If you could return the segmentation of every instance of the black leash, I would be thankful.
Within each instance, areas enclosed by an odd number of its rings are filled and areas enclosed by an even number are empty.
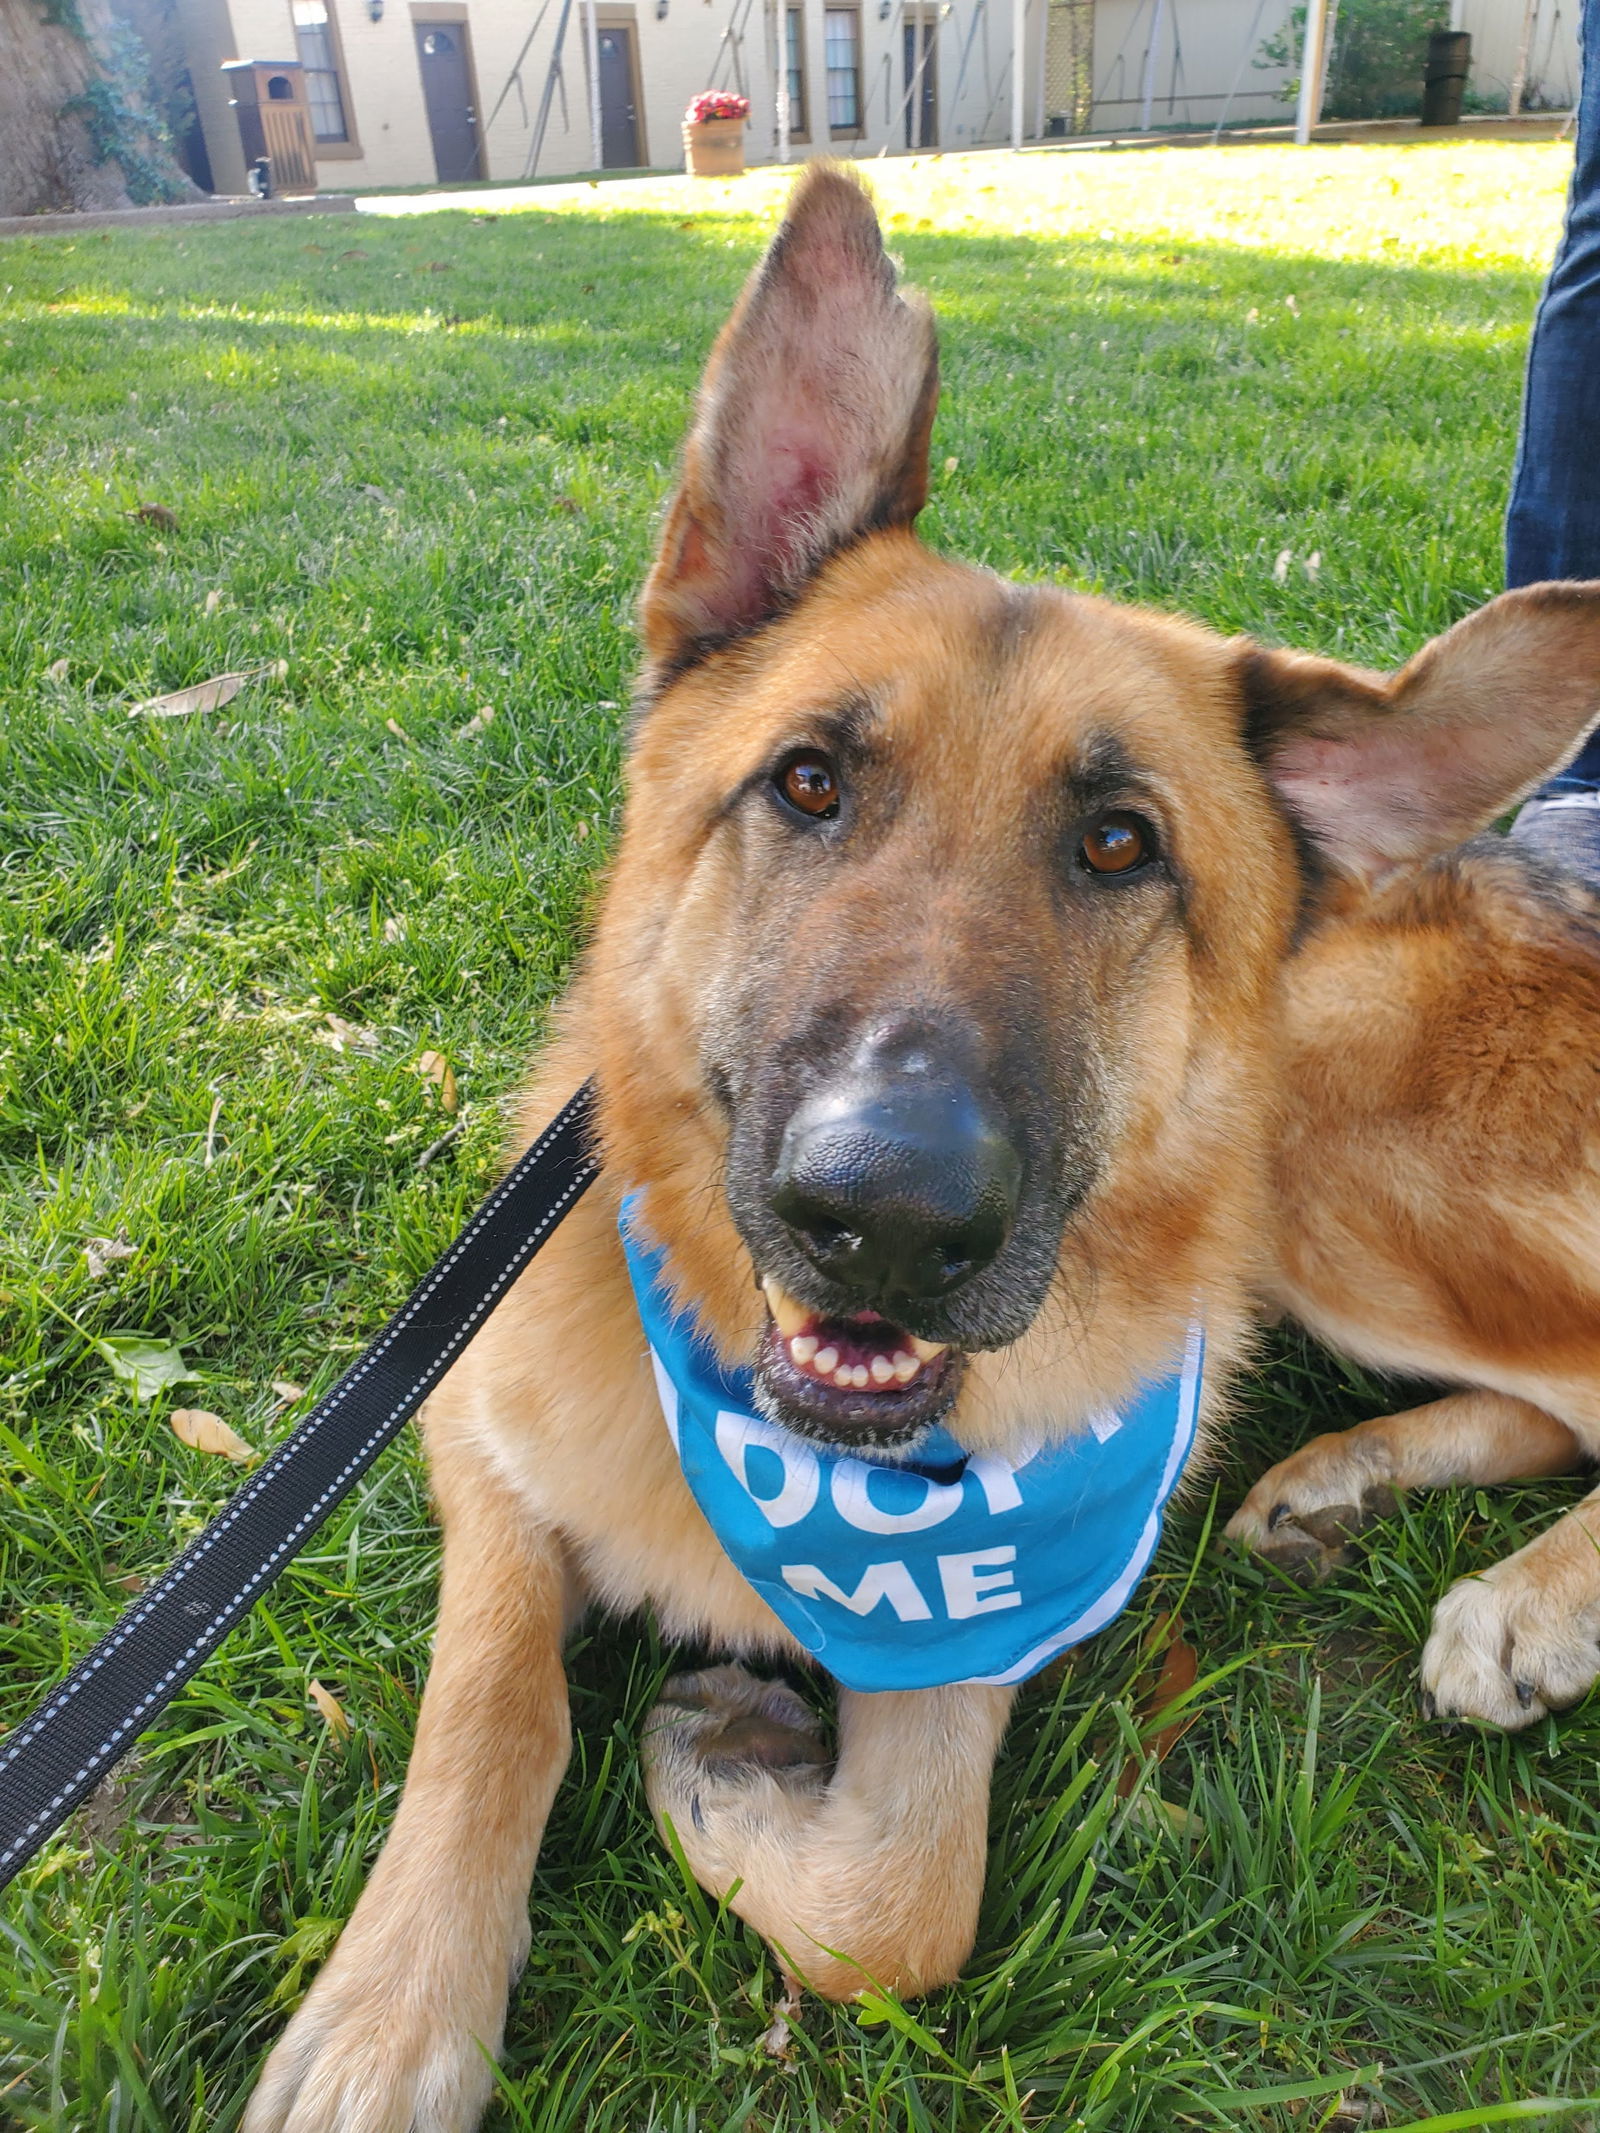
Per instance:
[[[91,1792],[140,1732],[188,1681],[392,1440],[599,1171],[590,1136],[596,1091],[586,1082],[491,1195],[370,1348],[107,1635],[0,1747],[0,1889]]]

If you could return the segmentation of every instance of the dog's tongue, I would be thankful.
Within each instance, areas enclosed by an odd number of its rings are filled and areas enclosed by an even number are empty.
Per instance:
[[[927,1342],[898,1328],[870,1309],[844,1318],[827,1318],[815,1314],[770,1280],[762,1284],[777,1332],[790,1364],[803,1375],[835,1388],[887,1392],[911,1387],[946,1354],[946,1345]]]

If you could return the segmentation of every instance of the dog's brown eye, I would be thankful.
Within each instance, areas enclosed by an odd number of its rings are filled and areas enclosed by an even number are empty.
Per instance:
[[[1106,814],[1093,824],[1083,838],[1080,848],[1081,861],[1089,870],[1103,874],[1126,874],[1142,866],[1154,855],[1154,839],[1148,825],[1133,813],[1117,811]]]
[[[815,819],[830,819],[838,814],[840,801],[839,788],[833,767],[826,757],[817,752],[803,752],[790,758],[779,772],[777,782],[783,797],[800,812]]]

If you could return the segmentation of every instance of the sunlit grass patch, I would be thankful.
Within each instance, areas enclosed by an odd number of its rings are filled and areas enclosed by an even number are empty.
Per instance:
[[[493,1173],[503,1103],[569,969],[615,817],[630,665],[629,615],[700,363],[783,194],[779,174],[729,184],[660,180],[529,211],[288,221],[0,244],[0,985],[0,1328],[0,1657],[8,1718],[60,1672],[229,1492],[236,1472],[177,1441],[164,1403],[136,1404],[89,1337],[138,1330],[175,1344],[199,1378],[182,1395],[264,1447],[329,1383],[456,1228]],[[994,1801],[995,1865],[971,1979],[912,2013],[808,2010],[792,2066],[762,2051],[778,1981],[758,1945],[679,1878],[647,1829],[631,1749],[669,1655],[636,1625],[591,1628],[573,1658],[579,1745],[536,1884],[534,1953],[512,2026],[500,2128],[1201,2128],[1346,2129],[1599,2089],[1600,1719],[1582,1712],[1514,1742],[1445,1737],[1412,1711],[1415,1647],[1443,1584],[1534,1531],[1566,1497],[1559,1486],[1421,1501],[1378,1531],[1361,1572],[1310,1595],[1205,1550],[1202,1505],[1179,1517],[1135,1611],[1022,1703]],[[1527,323],[1559,214],[1564,150],[1459,146],[922,160],[873,166],[895,245],[945,322],[930,540],[1008,571],[1104,589],[1376,665],[1398,660],[1499,586],[1499,536]],[[150,2132],[236,2124],[252,2067],[350,1907],[395,1803],[427,1657],[435,1545],[414,1453],[389,1457],[150,1736],[116,1790],[50,1846],[0,1911],[0,2123]],[[1195,1573],[1184,1618],[1211,1685],[1150,1806],[1115,1793],[1154,1621]],[[1381,1408],[1384,1389],[1288,1342],[1253,1389],[1219,1501],[1295,1437]],[[283,662],[217,711],[166,721],[129,715],[149,695]],[[307,1695],[313,1676],[336,1692],[355,1730],[337,1741]],[[431,1050],[450,1060],[460,1107],[417,1064]]]

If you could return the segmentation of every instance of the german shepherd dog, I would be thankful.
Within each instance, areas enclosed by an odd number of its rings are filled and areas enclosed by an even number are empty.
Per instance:
[[[1170,1372],[1196,1321],[1207,1345],[1197,1451],[1215,1434],[1263,1292],[1349,1352],[1479,1389],[1315,1444],[1272,1472],[1234,1522],[1250,1543],[1292,1561],[1333,1553],[1386,1488],[1557,1471],[1600,1449],[1600,1221],[1588,1196],[1600,1027],[1600,938],[1591,904],[1486,847],[1445,858],[1563,760],[1600,713],[1600,586],[1542,586],[1496,599],[1386,680],[1053,588],[1010,584],[917,544],[938,378],[930,313],[898,289],[866,193],[837,168],[811,166],[713,354],[640,615],[644,655],[621,841],[585,965],[524,1101],[525,1139],[587,1075],[598,1077],[603,1174],[430,1402],[424,1425],[445,1545],[437,1643],[402,1804],[352,1921],[263,2072],[246,2133],[461,2133],[479,2120],[528,1928],[527,1889],[570,1742],[562,1635],[584,1604],[654,1609],[666,1635],[725,1653],[729,1663],[670,1683],[646,1730],[647,1791],[699,1878],[771,1942],[790,1978],[842,1999],[870,1980],[909,1993],[955,1977],[976,1934],[991,1769],[1013,1693],[1004,1681],[839,1692],[835,1754],[791,1691],[744,1666],[806,1663],[803,1644],[723,1551],[674,1452],[618,1229],[636,1219],[677,1309],[782,1442],[896,1464],[947,1426],[964,1457],[1010,1473],[1033,1446],[1070,1444]],[[1510,1726],[1581,1693],[1600,1667],[1600,1496],[1517,1556],[1445,1597],[1424,1666],[1439,1707]],[[968,1614],[1005,1582],[964,1561]]]

